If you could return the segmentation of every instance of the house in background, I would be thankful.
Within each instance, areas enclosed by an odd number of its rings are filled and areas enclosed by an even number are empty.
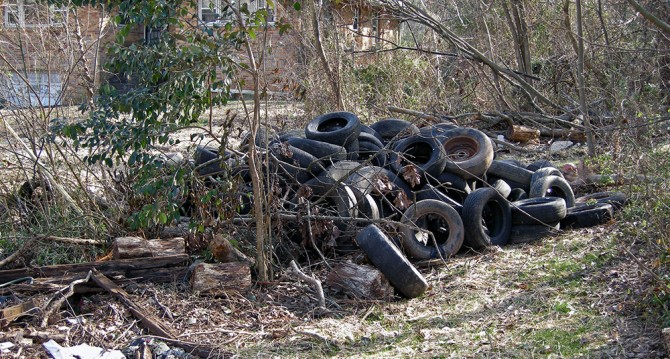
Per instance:
[[[39,3],[34,0],[4,0],[0,5],[2,15],[0,27],[0,99],[4,99],[5,105],[20,107],[80,104],[92,97],[101,83],[108,82],[123,91],[135,86],[133,79],[121,74],[107,74],[102,71],[108,44],[112,41],[118,28],[112,24],[110,13],[103,6],[58,6]],[[303,68],[309,59],[305,58],[303,45],[311,35],[290,3],[275,3],[275,9],[267,9],[268,0],[240,0],[234,6],[246,6],[251,13],[264,8],[268,10],[267,47],[259,43],[253,44],[257,53],[263,55],[262,71],[264,84],[269,92],[289,92],[301,82]],[[396,41],[398,22],[387,16],[379,9],[368,6],[363,2],[339,2],[331,4],[329,16],[341,35],[341,46],[356,58],[363,58],[369,53],[386,46],[386,40]],[[202,28],[220,25],[231,20],[223,14],[225,8],[223,0],[198,0],[194,18]],[[166,30],[145,26],[136,28],[126,37],[128,42],[150,42]],[[276,24],[281,20],[291,24],[293,29],[289,33],[281,34]],[[240,77],[245,80],[242,90],[250,90],[252,81],[243,72]],[[245,60],[245,53],[240,52],[232,55]]]

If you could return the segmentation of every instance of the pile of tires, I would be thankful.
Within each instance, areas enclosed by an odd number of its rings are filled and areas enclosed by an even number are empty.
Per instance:
[[[254,142],[267,157],[267,171],[274,173],[292,210],[301,212],[309,205],[311,212],[332,220],[333,230],[327,236],[335,250],[355,250],[375,247],[366,236],[374,236],[382,247],[390,240],[379,235],[379,227],[370,228],[368,223],[386,219],[397,226],[392,242],[409,258],[417,260],[447,258],[458,253],[462,246],[478,249],[493,245],[529,242],[553,233],[562,228],[576,228],[600,224],[610,220],[614,211],[625,204],[625,196],[619,193],[607,193],[589,198],[576,198],[570,185],[559,170],[544,160],[525,166],[517,161],[495,159],[494,145],[487,135],[473,128],[463,128],[446,123],[420,128],[407,121],[399,119],[383,119],[366,127],[355,114],[348,112],[333,112],[316,117],[302,130],[292,130],[270,136],[261,130]],[[210,149],[199,148],[196,155],[196,167],[201,175],[215,174],[223,170],[220,166],[238,167],[235,172],[245,174],[243,161],[225,153],[223,161],[212,161],[217,156]],[[244,186],[248,199],[251,188],[248,177]],[[388,255],[397,256],[397,252],[387,249]],[[241,209],[248,211],[251,207],[248,202]]]

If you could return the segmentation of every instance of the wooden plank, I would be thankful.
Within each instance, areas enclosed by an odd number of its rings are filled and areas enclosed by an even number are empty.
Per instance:
[[[120,287],[102,273],[98,272],[97,270],[93,270],[92,280],[122,302],[141,323],[154,335],[176,340],[176,336],[169,327],[165,324],[157,317],[144,311],[143,309],[133,302],[129,295]]]
[[[0,310],[0,327],[6,327],[12,322],[20,317],[28,314],[32,311],[37,309],[33,299],[31,299],[16,305],[11,306]]]
[[[190,257],[186,254],[175,255],[162,257],[124,259],[100,262],[91,262],[76,264],[70,264],[47,266],[32,268],[24,268],[0,271],[0,282],[8,282],[23,277],[59,277],[76,274],[85,274],[89,271],[95,269],[107,275],[112,272],[124,274],[131,270],[149,269],[156,268],[182,266],[187,265]]]

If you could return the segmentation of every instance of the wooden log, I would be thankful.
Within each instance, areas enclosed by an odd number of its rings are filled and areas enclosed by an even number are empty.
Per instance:
[[[162,257],[126,259],[115,260],[102,262],[91,262],[76,264],[69,264],[7,270],[0,271],[0,283],[8,282],[18,278],[27,277],[39,278],[50,277],[61,277],[66,275],[81,274],[85,274],[92,269],[96,269],[106,275],[110,275],[109,273],[125,275],[129,270],[134,270],[184,266],[188,264],[190,257],[186,254],[181,254]]]
[[[0,310],[0,328],[3,328],[7,326],[12,322],[22,316],[30,314],[30,312],[38,310],[32,298],[28,300],[19,304],[4,308],[5,309]]]
[[[326,279],[326,284],[331,287],[341,290],[350,295],[362,299],[382,299],[387,300],[393,296],[393,289],[388,281],[379,270],[370,266],[359,265],[349,262],[345,262],[336,266],[328,275]]]
[[[511,141],[515,142],[526,143],[538,143],[540,135],[540,130],[526,126],[520,125],[513,125],[508,132],[508,137]]]
[[[242,262],[230,262],[228,263],[215,263],[217,264],[202,263],[196,264],[193,269],[190,281],[192,290],[203,295],[210,295],[214,296],[223,295],[227,292],[231,291],[246,292],[251,288],[251,273],[249,264]]]
[[[148,240],[138,237],[119,237],[114,240],[112,248],[113,256],[114,260],[122,259],[148,257],[155,257],[185,254],[185,239],[180,237],[169,239],[162,239]]]
[[[161,321],[160,319],[153,315],[144,311],[143,309],[133,302],[129,295],[120,287],[102,273],[94,270],[92,276],[93,281],[113,295],[125,305],[126,305],[131,312],[152,334],[163,337],[172,339],[176,339],[176,335],[172,332],[171,328]]]

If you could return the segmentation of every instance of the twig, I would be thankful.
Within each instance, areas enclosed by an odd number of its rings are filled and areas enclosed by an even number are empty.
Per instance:
[[[78,214],[82,215],[84,214],[83,210],[79,207],[66,190],[57,182],[53,176],[47,169],[39,160],[35,155],[25,143],[18,135],[13,129],[7,121],[3,118],[4,123],[6,128],[11,134],[25,149],[27,154],[35,163],[38,170],[58,191],[63,197]]]
[[[65,237],[51,236],[47,236],[39,239],[47,241],[52,241],[71,244],[80,245],[104,246],[105,244],[104,242],[92,239],[76,238]]]
[[[174,321],[174,318],[170,309],[162,304],[159,300],[158,297],[157,293],[154,291],[151,293],[153,294],[153,298],[157,305],[165,314],[171,321]]]
[[[316,290],[319,298],[319,308],[325,308],[325,298],[322,286],[320,281],[313,277],[308,276],[298,268],[297,264],[293,260],[289,263],[295,275],[309,284]]]
[[[74,294],[74,288],[76,285],[85,283],[89,281],[93,272],[90,270],[85,278],[72,281],[68,286],[63,288],[56,293],[54,295],[43,307],[43,316],[39,326],[43,328],[47,326],[50,316],[57,310],[61,307],[65,300]]]
[[[630,256],[633,261],[636,262],[639,267],[653,276],[654,279],[660,283],[664,283],[668,281],[666,280],[665,280],[657,274],[653,272],[650,268],[641,262],[629,249],[624,246],[622,246],[622,247],[626,253]]]

